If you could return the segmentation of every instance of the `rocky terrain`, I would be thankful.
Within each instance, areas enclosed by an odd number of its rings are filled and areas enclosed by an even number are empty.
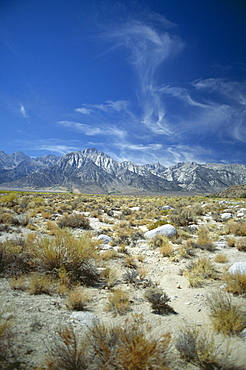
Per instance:
[[[246,283],[246,201],[240,200],[202,197],[110,196],[99,195],[4,192],[0,195],[0,289],[1,310],[0,333],[0,368],[12,369],[197,369],[245,369],[246,317],[245,309]],[[109,328],[120,327],[120,344],[115,349],[109,339]],[[94,345],[88,353],[81,355],[78,343],[89,330],[85,348]],[[138,332],[145,324],[150,325],[144,335]],[[159,346],[165,342],[167,347],[160,356]],[[211,314],[219,311],[219,318]],[[135,334],[137,342],[130,342]],[[121,357],[125,350],[129,355]],[[107,329],[99,327],[103,323]],[[73,341],[73,333],[77,339]],[[132,348],[129,343],[135,343]]]
[[[209,194],[221,191],[233,185],[241,185],[246,183],[246,166],[238,164],[225,165],[221,164],[215,164],[179,163],[168,168],[158,163],[154,164],[138,165],[129,161],[119,162],[94,148],[88,148],[81,152],[79,151],[66,154],[60,158],[53,155],[49,155],[37,158],[31,158],[20,152],[9,155],[0,151],[0,180],[1,188],[24,189],[68,190],[78,192],[103,194],[107,193],[116,194],[144,194],[171,193]]]
[[[246,198],[246,184],[242,184],[244,185],[237,185],[231,186],[228,188],[218,193],[217,195],[226,198],[226,197],[231,198]]]

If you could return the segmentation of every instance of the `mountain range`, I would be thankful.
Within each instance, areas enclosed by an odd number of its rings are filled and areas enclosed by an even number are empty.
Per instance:
[[[9,155],[0,150],[0,188],[23,189],[72,190],[77,192],[90,193],[168,193],[187,193],[208,194],[221,191],[233,185],[241,185],[246,183],[246,166],[241,164],[218,164],[214,163],[200,164],[193,162],[182,162],[169,167],[165,167],[159,163],[142,165],[138,165],[130,161],[119,162],[94,148],[89,148],[82,151],[77,151],[66,154],[61,157],[50,155],[34,158],[28,156],[20,151]]]

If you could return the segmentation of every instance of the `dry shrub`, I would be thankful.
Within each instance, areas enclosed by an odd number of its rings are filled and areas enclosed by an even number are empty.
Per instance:
[[[165,247],[169,248],[170,244],[170,241],[168,237],[160,234],[157,234],[155,237],[150,239],[149,242],[150,247],[154,249],[159,248]]]
[[[174,309],[167,303],[171,300],[167,295],[161,288],[156,287],[152,287],[147,290],[145,294],[145,298],[149,301],[154,312],[158,314],[164,314],[175,313]]]
[[[121,221],[121,222],[115,224],[113,228],[114,230],[115,235],[115,239],[116,243],[120,244],[125,243],[130,243],[131,241],[131,237],[133,236],[134,230],[131,226],[130,228],[129,222],[125,221]]]
[[[191,262],[186,268],[183,273],[185,277],[187,277],[188,280],[191,287],[198,287],[202,285],[207,279],[212,280],[218,279],[218,275],[213,265],[209,259],[205,257],[203,257]]]
[[[35,266],[35,256],[33,252],[29,248],[27,244],[24,239],[15,239],[13,240],[8,240],[0,244],[0,274],[6,277],[20,276],[20,275],[29,273],[34,270]]]
[[[29,294],[34,295],[38,295],[42,294],[53,295],[51,294],[55,292],[55,287],[54,280],[50,277],[40,273],[37,272],[33,273],[29,279],[29,284],[28,288]]]
[[[127,255],[125,257],[125,265],[126,267],[135,269],[137,268],[137,264],[135,256]]]
[[[88,369],[89,364],[87,359],[85,347],[84,346],[76,335],[74,330],[71,325],[63,328],[59,329],[58,334],[54,339],[53,346],[49,350],[49,355],[42,369],[55,370],[77,370]]]
[[[237,222],[235,221],[228,221],[226,225],[225,230],[228,234],[232,234],[236,236],[246,236],[246,222],[245,220],[241,220]]]
[[[222,253],[218,253],[215,257],[214,260],[215,262],[220,263],[226,263],[228,262],[228,258],[226,254]]]
[[[1,310],[0,315],[0,368],[3,369],[18,369],[20,364],[16,359],[16,355],[13,350],[13,348],[15,337],[15,333],[13,330],[14,322],[13,324],[12,319],[6,319],[4,316],[5,312]]]
[[[114,316],[121,315],[123,315],[130,311],[130,303],[129,294],[125,291],[121,289],[117,289],[110,293],[110,294],[108,298],[108,302],[106,306],[106,311],[108,311],[112,312]]]
[[[67,304],[67,307],[71,310],[80,311],[84,311],[88,309],[88,304],[90,300],[88,293],[83,289],[81,287],[77,287],[70,291],[69,291],[66,304]]]
[[[77,370],[86,369],[91,370],[95,369],[144,370],[168,370],[168,359],[171,336],[169,332],[156,339],[149,337],[148,333],[152,328],[144,324],[142,318],[135,318],[125,321],[123,325],[112,327],[107,327],[103,324],[97,324],[90,328],[84,336],[79,337],[75,332],[71,326],[59,330],[58,334],[59,336],[56,340],[44,368],[50,370]]]
[[[231,298],[227,293],[221,292],[212,292],[207,298],[207,302],[210,312],[210,318],[213,326],[216,331],[222,333],[225,335],[241,334],[240,333],[246,326],[246,318],[245,313],[240,306],[233,304]]]
[[[234,236],[232,237],[233,236],[228,236],[226,240],[229,247],[235,247],[235,244],[236,240]]]
[[[27,277],[23,275],[21,276],[11,278],[9,282],[11,289],[15,290],[19,290],[23,291],[27,290],[28,286]]]
[[[82,214],[70,214],[72,215],[67,215],[60,218],[58,222],[58,226],[61,228],[65,227],[76,228],[80,228],[88,230],[90,229],[90,223],[89,218],[85,216]]]
[[[96,264],[97,258],[97,252],[96,248],[97,244],[92,238],[90,234],[84,234],[81,238],[77,239],[71,234],[67,232],[59,230],[56,234],[54,238],[44,238],[37,241],[37,248],[36,252],[38,256],[41,269],[48,273],[52,273],[54,276],[59,277],[59,272],[61,268],[64,269],[71,283],[75,283],[79,282],[88,285],[94,285],[100,282],[100,275],[97,270]]]
[[[227,273],[224,275],[225,287],[225,288],[227,291],[236,295],[246,295],[246,274],[236,273],[230,274],[232,273]]]
[[[210,333],[204,330],[193,325],[194,326],[186,326],[180,329],[180,331],[176,341],[175,346],[179,353],[182,360],[183,360],[187,363],[190,363],[200,369],[209,370],[221,370],[225,369],[230,370],[241,370],[235,363],[228,360],[230,354],[228,349],[224,354],[222,349],[215,341],[213,333]],[[221,357],[221,352],[223,353],[223,357]]]
[[[191,207],[189,208],[182,208],[174,210],[172,212],[169,219],[171,223],[175,224],[177,226],[187,226],[191,224],[196,224],[197,222],[197,217],[193,209]]]
[[[169,241],[169,244],[163,245],[159,250],[161,254],[165,257],[168,257],[172,255],[174,251],[172,244]]]
[[[235,247],[240,251],[246,251],[246,237],[241,237],[237,239],[236,238]]]
[[[117,276],[117,271],[118,270],[107,267],[103,270],[102,275],[102,276],[106,283],[107,288],[110,289],[116,285],[118,281]]]
[[[197,244],[199,248],[209,250],[211,251],[215,249],[214,248],[211,239],[209,238],[209,234],[208,230],[205,226],[201,226],[198,231],[198,235]]]

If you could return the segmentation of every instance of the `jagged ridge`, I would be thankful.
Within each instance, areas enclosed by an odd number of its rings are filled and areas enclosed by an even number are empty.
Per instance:
[[[223,190],[232,185],[240,185],[246,183],[246,165],[234,164],[226,165],[213,163],[209,164],[198,164],[194,162],[180,163],[167,168],[158,163],[154,164],[138,165],[132,162],[128,161],[119,162],[94,148],[88,148],[83,151],[79,151],[66,154],[60,158],[52,155],[42,157],[33,159],[20,152],[9,155],[0,151],[0,184],[5,187],[17,187],[22,188],[29,187],[38,188],[58,186],[63,187],[75,187],[78,191],[99,192],[105,193],[114,191],[119,192],[163,192],[167,191],[180,192],[184,191],[205,193],[213,193]]]

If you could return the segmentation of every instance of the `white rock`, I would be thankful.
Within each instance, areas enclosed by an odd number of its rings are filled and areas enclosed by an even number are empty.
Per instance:
[[[199,226],[195,224],[190,224],[192,225],[188,225],[188,227],[189,231],[193,232],[198,230],[199,228]]]
[[[218,242],[214,242],[213,244],[215,248],[220,249],[227,248],[228,246],[227,242],[225,241],[216,241]]]
[[[225,214],[224,212],[221,216],[222,219],[225,220],[229,219],[233,217],[232,214],[233,213],[227,212]]]
[[[242,218],[244,217],[244,212],[238,212],[236,215],[237,217]]]
[[[100,234],[102,235],[99,235],[97,239],[101,241],[102,243],[107,244],[111,242],[112,240],[113,239],[109,236],[104,234]]]
[[[163,210],[168,210],[175,209],[171,207],[166,205],[167,206],[163,206],[162,209]]]
[[[100,250],[112,250],[113,248],[111,245],[107,244],[100,244],[99,246]]]
[[[86,311],[73,311],[70,317],[71,318],[73,322],[76,321],[84,326],[89,327],[93,326],[95,324],[99,323],[99,319],[94,313]]]
[[[235,274],[239,273],[245,275],[246,275],[246,262],[236,262],[229,268],[228,272],[231,274]]]
[[[154,238],[158,235],[164,235],[162,236],[172,237],[176,235],[177,231],[175,227],[169,224],[166,224],[149,231],[144,234],[145,237],[149,239]]]

